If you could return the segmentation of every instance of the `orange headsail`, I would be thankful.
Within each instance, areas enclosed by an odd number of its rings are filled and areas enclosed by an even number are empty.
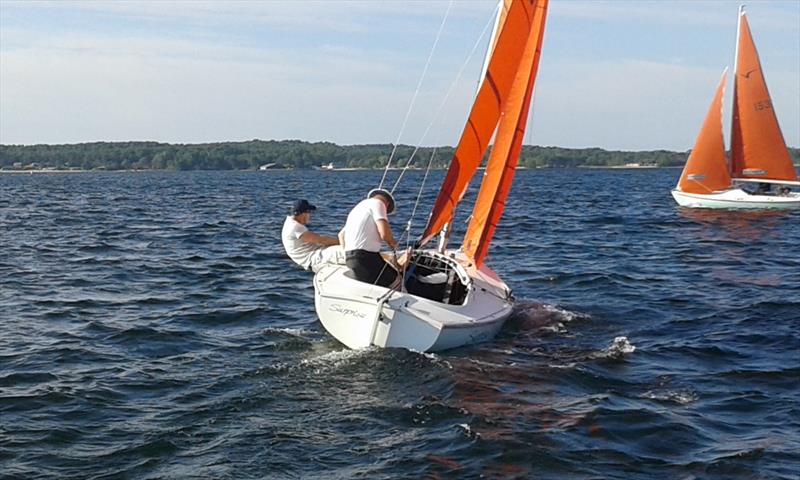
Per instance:
[[[541,53],[541,49],[548,4],[548,0],[540,0],[535,3],[533,24],[518,71],[508,97],[485,173],[468,228],[464,238],[463,248],[466,255],[474,260],[476,265],[480,265],[488,252],[489,246],[498,221],[502,214],[511,185],[521,149]]]
[[[737,66],[735,74],[731,151],[733,177],[797,181],[797,176],[776,117],[755,46],[751,34],[746,16],[742,10],[740,15]]]
[[[513,0],[506,13],[505,19],[499,30],[486,73],[478,92],[467,122],[451,162],[420,243],[425,244],[447,224],[452,222],[455,207],[462,198],[488,147],[489,142],[496,128],[502,111],[518,69],[521,57],[532,27],[535,0]]]
[[[725,150],[722,129],[722,102],[727,72],[727,68],[720,80],[702,127],[684,168],[678,184],[679,190],[688,193],[706,194],[725,189],[731,186],[731,179],[725,156]]]

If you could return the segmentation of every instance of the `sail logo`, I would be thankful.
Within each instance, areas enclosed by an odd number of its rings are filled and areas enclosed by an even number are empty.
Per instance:
[[[763,100],[755,103],[754,106],[755,111],[760,111],[770,109],[772,108],[772,105],[771,100],[767,99],[768,100]]]
[[[339,313],[344,316],[351,316],[355,318],[362,319],[366,318],[365,314],[356,310],[344,307],[338,304],[331,304],[329,310],[333,312]]]

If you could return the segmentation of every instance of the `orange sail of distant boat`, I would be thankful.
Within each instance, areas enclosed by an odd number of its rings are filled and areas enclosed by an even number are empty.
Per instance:
[[[725,155],[725,149],[722,131],[722,102],[727,72],[727,68],[721,78],[704,122],[679,181],[678,186],[682,192],[704,194],[725,189],[731,187],[731,180]]]
[[[731,160],[729,165],[725,159],[721,120],[725,73],[721,80],[699,135],[684,168],[676,188],[670,192],[680,206],[692,208],[754,208],[782,208],[789,209],[800,208],[800,193],[792,192],[790,185],[800,185],[775,114],[743,6],[740,6],[738,21],[731,132]],[[759,183],[758,187],[753,190],[740,186],[749,183]],[[769,184],[778,184],[776,189]]]
[[[745,14],[742,10],[739,20],[739,31],[734,86],[734,96],[731,147],[732,172],[734,177],[797,181],[797,175],[780,129],[764,77],[760,62]]]
[[[514,0],[508,9],[489,60],[485,76],[479,89],[470,114],[451,162],[420,243],[425,244],[448,224],[452,222],[455,208],[462,198],[488,147],[497,126],[503,108],[516,75],[520,61],[532,27],[535,0]]]
[[[533,24],[517,74],[508,97],[485,173],[463,244],[464,253],[479,267],[486,255],[498,221],[502,214],[511,185],[521,149],[541,53],[541,49],[548,4],[548,0],[538,0],[535,5]]]

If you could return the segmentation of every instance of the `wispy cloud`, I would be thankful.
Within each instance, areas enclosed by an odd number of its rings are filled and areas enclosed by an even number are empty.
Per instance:
[[[642,23],[650,25],[668,25],[678,27],[695,27],[728,28],[735,26],[740,0],[703,0],[681,1],[648,0],[637,1],[623,0],[571,0],[560,2],[552,2],[552,15],[617,24],[634,23]],[[795,0],[780,1],[762,2],[755,3],[752,9],[746,9],[749,16],[756,18],[763,28],[772,30],[797,31],[796,17],[800,12],[800,3]]]
[[[393,142],[448,2],[321,1],[217,2],[1,2],[0,24],[0,143],[68,142],[139,139],[185,142],[263,138],[295,138],[352,143]],[[689,149],[722,68],[732,60],[736,2],[604,2],[573,0],[552,2],[538,84],[532,140],[541,144],[635,149],[644,148]],[[755,3],[750,14],[771,91],[788,143],[800,145],[800,2]],[[470,48],[490,17],[495,1],[456,2],[403,141],[411,144],[419,139]],[[427,142],[455,143],[464,123],[482,58],[473,58],[464,78]]]

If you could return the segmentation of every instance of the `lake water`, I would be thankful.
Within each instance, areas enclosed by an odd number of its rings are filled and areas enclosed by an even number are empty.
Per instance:
[[[349,208],[380,180],[380,172],[330,172],[308,171],[0,175],[0,478],[95,478],[326,478],[749,479],[800,478],[800,212],[738,212],[681,210],[668,194],[681,171],[659,170],[520,170],[487,261],[514,290],[519,305],[495,341],[431,355],[396,349],[349,351],[325,333],[314,312],[311,276],[285,258],[278,236],[283,217],[292,200],[304,196],[320,207],[312,221],[315,231],[333,233],[342,225]],[[422,174],[412,171],[402,185],[394,228],[399,233],[407,221]],[[433,172],[411,231],[419,234],[443,172]]]

